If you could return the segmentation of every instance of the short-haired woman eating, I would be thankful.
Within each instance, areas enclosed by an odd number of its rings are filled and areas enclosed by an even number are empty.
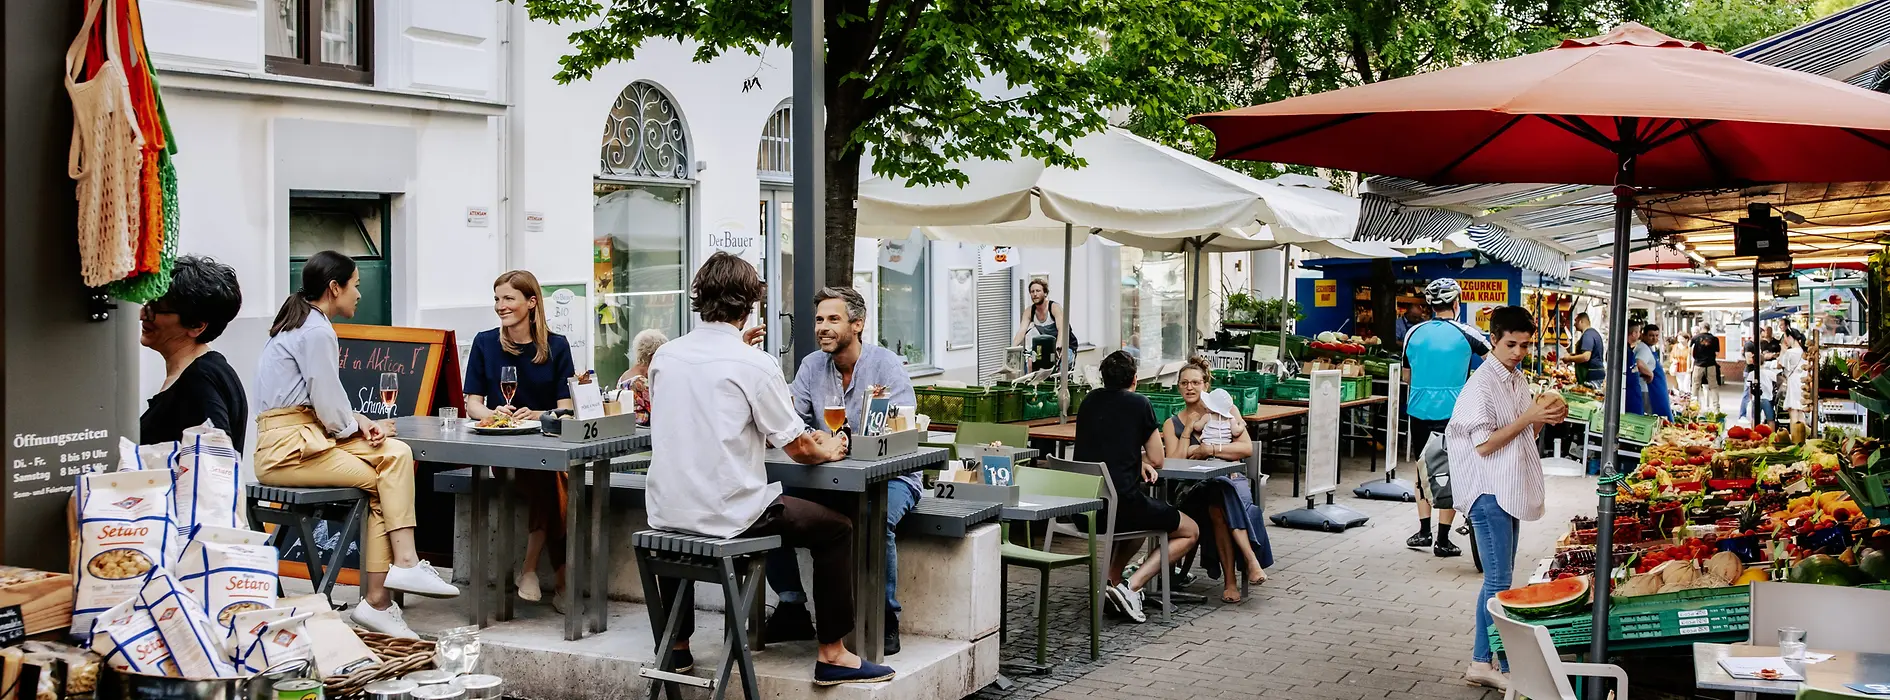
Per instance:
[[[550,332],[544,313],[542,288],[532,273],[517,269],[501,274],[493,283],[493,304],[501,326],[476,334],[470,351],[464,385],[466,414],[475,421],[495,416],[519,420],[537,420],[544,411],[575,407],[568,381],[575,373],[570,346],[565,336]],[[562,588],[564,565],[564,507],[568,476],[562,473],[536,470],[517,470],[516,484],[528,507],[528,534],[522,570],[517,579],[518,597],[533,603],[543,598],[537,573],[538,560],[548,547],[558,580],[556,588]],[[505,370],[512,371],[513,392],[504,393]],[[503,402],[491,407],[493,396]]]
[[[260,484],[288,487],[347,487],[365,490],[370,497],[362,546],[363,600],[351,613],[352,620],[366,629],[396,637],[417,638],[389,593],[389,589],[433,597],[455,597],[459,591],[417,556],[414,541],[414,459],[407,445],[391,438],[392,426],[376,422],[354,411],[339,378],[339,342],[330,319],[354,317],[361,295],[355,261],[330,250],[314,254],[303,266],[301,287],[284,301],[270,329],[270,339],[262,350],[257,379],[259,413],[255,471]]]

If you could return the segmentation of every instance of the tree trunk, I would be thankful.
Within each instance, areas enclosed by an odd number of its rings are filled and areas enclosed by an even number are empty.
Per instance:
[[[825,257],[825,281],[828,286],[849,287],[853,285],[854,256],[857,218],[856,200],[858,196],[862,158],[859,149],[847,146],[856,125],[832,118],[834,110],[830,105],[827,132],[828,147],[827,162]]]

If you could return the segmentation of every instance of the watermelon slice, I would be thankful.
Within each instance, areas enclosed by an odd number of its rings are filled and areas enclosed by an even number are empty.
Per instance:
[[[1591,584],[1587,576],[1576,576],[1500,592],[1495,597],[1513,619],[1537,619],[1557,617],[1576,613],[1586,607],[1589,601]]]

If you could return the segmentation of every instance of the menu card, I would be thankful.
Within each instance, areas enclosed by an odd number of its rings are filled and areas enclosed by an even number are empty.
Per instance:
[[[576,418],[580,420],[587,420],[605,417],[602,395],[598,383],[591,381],[586,381],[587,374],[585,378],[574,378],[569,380],[572,397],[575,403]]]

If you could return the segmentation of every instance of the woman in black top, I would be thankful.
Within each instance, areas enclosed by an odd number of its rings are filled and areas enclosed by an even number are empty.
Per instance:
[[[1145,487],[1156,480],[1165,450],[1149,399],[1133,391],[1137,361],[1120,349],[1105,358],[1100,367],[1104,388],[1092,391],[1084,400],[1078,414],[1074,459],[1105,464],[1118,496],[1110,505],[1116,512],[1115,532],[1154,530],[1168,532],[1169,560],[1177,563],[1195,544],[1200,532],[1194,520],[1171,505],[1148,495]],[[1119,543],[1111,558],[1106,595],[1110,603],[1139,623],[1146,620],[1142,607],[1142,590],[1161,568],[1152,558],[1124,581],[1121,573],[1139,547],[1137,543]]]
[[[181,440],[183,430],[208,422],[229,434],[236,451],[243,451],[248,425],[248,404],[239,378],[222,355],[208,345],[223,332],[241,307],[240,287],[233,269],[208,258],[188,256],[175,260],[169,292],[141,308],[140,344],[158,352],[165,359],[166,377],[160,391],[149,399],[147,409],[140,418],[140,440],[145,445]]]

